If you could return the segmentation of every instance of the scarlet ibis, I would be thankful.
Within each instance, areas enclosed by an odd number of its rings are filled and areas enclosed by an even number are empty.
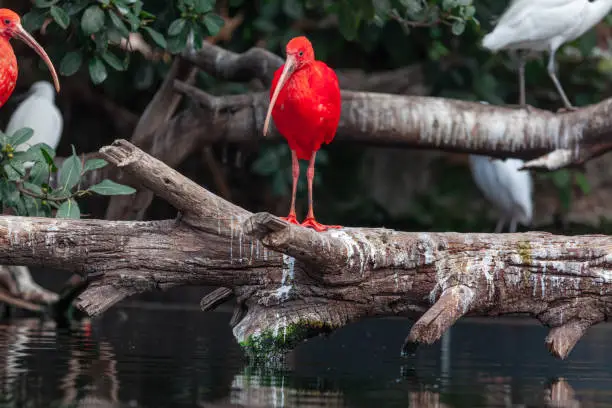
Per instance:
[[[549,51],[548,73],[562,99],[566,109],[573,109],[572,105],[566,95],[556,75],[555,58],[556,51],[563,44],[578,38],[604,18],[612,8],[612,0],[513,0],[506,12],[503,14],[494,30],[483,38],[483,46],[493,51],[502,49],[517,50],[528,50],[527,54],[534,52]],[[524,71],[526,59],[526,55],[519,56],[520,104],[525,106],[525,94]]]
[[[13,49],[9,41],[13,37],[20,39],[36,51],[46,64],[51,72],[55,85],[55,89],[59,92],[60,88],[58,76],[52,63],[45,51],[27,31],[22,27],[20,18],[16,13],[9,9],[0,9],[0,107],[4,105],[13,92],[16,84],[18,73],[18,67],[16,57]]]
[[[309,210],[306,218],[301,225],[312,228],[320,232],[332,228],[343,228],[336,225],[323,225],[316,221],[313,210],[313,189],[314,169],[316,154],[323,143],[329,144],[334,138],[339,122],[341,111],[341,97],[337,74],[324,62],[316,60],[311,42],[306,37],[300,36],[289,41],[286,46],[286,62],[275,72],[270,92],[270,103],[264,123],[263,135],[267,134],[271,115],[277,128],[287,141],[292,153],[292,197],[289,215],[283,218],[290,223],[299,224],[296,218],[295,205],[296,190],[300,171],[298,160],[310,160],[307,172]]]

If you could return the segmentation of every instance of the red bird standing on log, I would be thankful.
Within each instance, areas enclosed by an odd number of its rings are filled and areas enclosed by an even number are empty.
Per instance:
[[[282,218],[291,223],[300,225],[296,219],[295,204],[296,192],[300,169],[298,159],[310,161],[307,173],[309,210],[306,218],[301,225],[312,228],[320,232],[332,228],[343,228],[339,226],[328,226],[318,223],[314,217],[312,197],[315,157],[323,142],[329,144],[334,138],[339,122],[341,111],[341,98],[339,85],[336,73],[322,61],[315,60],[314,51],[310,42],[305,36],[292,38],[286,45],[286,62],[275,72],[270,93],[270,103],[265,120],[263,132],[265,137],[269,127],[271,115],[277,128],[287,141],[292,153],[292,174],[293,178],[291,208],[288,216]]]
[[[54,67],[47,54],[44,50],[28,32],[22,27],[20,18],[16,13],[9,9],[0,9],[0,107],[4,105],[13,92],[16,84],[18,73],[18,69],[17,60],[12,47],[9,41],[12,38],[17,38],[23,41],[29,46],[34,49],[37,53],[44,61],[51,72],[57,92],[60,90],[59,80]]]

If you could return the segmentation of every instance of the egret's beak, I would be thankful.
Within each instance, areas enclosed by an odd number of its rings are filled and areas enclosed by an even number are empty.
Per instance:
[[[53,78],[56,91],[59,93],[60,87],[59,80],[55,69],[50,59],[47,54],[43,48],[21,25],[22,24],[17,24],[15,29],[14,36],[24,42],[30,47],[35,50],[37,54],[41,57],[48,67],[51,73]]]
[[[272,111],[281,90],[290,76],[294,71],[296,67],[296,61],[294,55],[287,55],[283,70],[280,77],[271,99],[265,120],[264,124],[263,135],[266,136],[268,129]]]

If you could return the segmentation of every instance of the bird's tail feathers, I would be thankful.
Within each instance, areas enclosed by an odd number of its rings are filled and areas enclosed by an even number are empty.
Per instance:
[[[506,38],[508,37],[504,35],[497,30],[495,30],[488,34],[483,38],[482,42],[482,46],[492,51],[497,51],[504,47],[507,43]]]

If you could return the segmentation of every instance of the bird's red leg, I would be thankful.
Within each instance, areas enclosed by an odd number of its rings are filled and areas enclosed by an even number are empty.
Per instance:
[[[288,217],[280,217],[289,223],[299,225],[299,223],[296,218],[295,204],[297,187],[298,180],[300,171],[298,159],[296,153],[292,149],[292,176],[293,180],[292,185],[292,196],[290,210]]]
[[[308,190],[308,198],[309,208],[307,216],[303,223],[301,225],[305,227],[310,227],[314,229],[319,232],[325,231],[331,228],[342,228],[342,226],[336,225],[325,225],[321,224],[315,220],[313,209],[313,190],[314,170],[314,166],[315,162],[316,152],[314,152],[310,160],[309,165],[307,172]]]

